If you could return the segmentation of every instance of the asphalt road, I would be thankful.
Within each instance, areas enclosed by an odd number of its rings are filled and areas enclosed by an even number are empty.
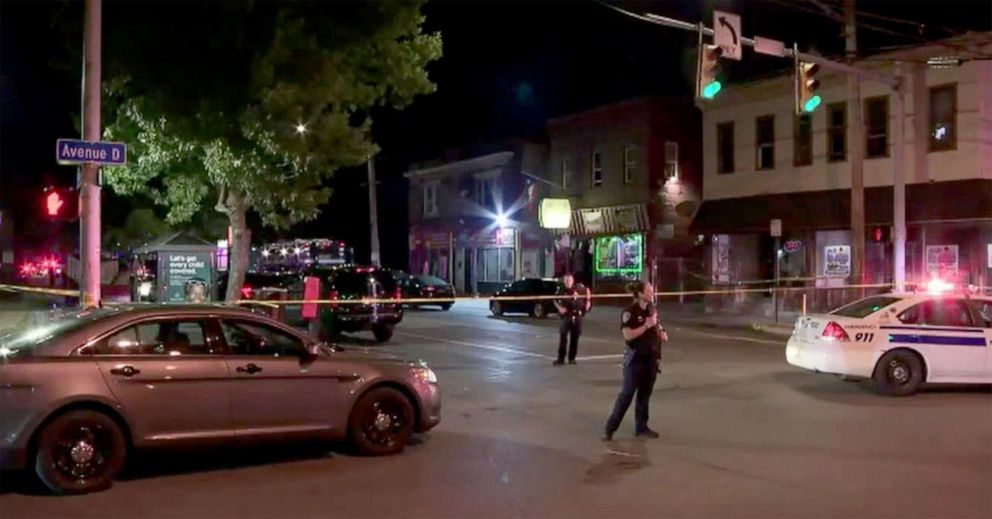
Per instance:
[[[159,456],[146,459],[108,492],[78,497],[39,496],[22,478],[6,474],[0,485],[0,517],[242,517],[459,517],[992,517],[992,393],[985,387],[929,390],[911,398],[895,399],[873,395],[865,385],[793,369],[784,362],[782,340],[749,332],[667,324],[671,338],[652,402],[651,426],[662,434],[658,440],[633,439],[632,409],[612,444],[598,439],[620,384],[618,309],[597,308],[586,325],[577,366],[552,367],[557,341],[555,319],[491,318],[482,305],[459,304],[451,311],[411,311],[388,346],[377,346],[361,335],[347,342],[354,347],[368,346],[427,360],[438,373],[444,396],[443,423],[418,439],[401,455],[388,458],[356,458],[335,447],[306,446]]]

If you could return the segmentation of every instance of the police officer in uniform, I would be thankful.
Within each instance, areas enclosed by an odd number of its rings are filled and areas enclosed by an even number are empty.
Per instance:
[[[579,336],[581,335],[582,319],[584,315],[589,309],[590,301],[586,290],[577,288],[572,274],[566,274],[562,281],[565,287],[565,298],[553,301],[562,318],[562,322],[559,331],[559,346],[557,359],[552,363],[556,366],[563,365],[566,357],[566,345],[569,364],[575,364],[576,360]]]
[[[652,286],[643,282],[637,282],[630,288],[636,301],[622,312],[621,319],[622,332],[627,345],[623,361],[623,385],[615,403],[613,411],[606,424],[603,441],[611,441],[636,393],[635,420],[635,433],[637,437],[656,438],[660,435],[648,427],[649,402],[657,376],[660,363],[661,342],[667,337],[663,328],[658,325],[656,311],[652,303],[654,294]]]

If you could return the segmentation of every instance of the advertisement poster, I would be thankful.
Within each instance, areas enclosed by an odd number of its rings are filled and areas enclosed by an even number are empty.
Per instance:
[[[163,253],[165,261],[166,302],[204,302],[210,300],[209,290],[211,275],[211,253]]]
[[[957,245],[928,245],[926,248],[926,259],[927,273],[932,276],[938,276],[953,275],[957,273],[959,260],[959,250]]]
[[[837,245],[835,246],[829,246],[825,247],[825,259],[824,276],[846,276],[850,275],[851,269],[851,254],[849,245]]]
[[[730,250],[729,236],[725,235],[714,236],[713,249],[713,283],[729,283],[730,279],[730,271],[729,248]]]

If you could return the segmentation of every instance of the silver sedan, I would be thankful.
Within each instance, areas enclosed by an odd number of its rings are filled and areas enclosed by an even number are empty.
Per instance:
[[[266,317],[235,308],[219,306],[140,306],[73,313],[4,336],[0,343],[0,456],[3,468],[30,468],[55,493],[83,493],[107,488],[122,468],[129,451],[150,447],[227,442],[241,440],[320,438],[330,440],[348,440],[359,453],[384,456],[402,451],[411,433],[428,431],[440,422],[440,397],[435,374],[426,365],[387,357],[363,350],[348,351],[316,342],[294,329]]]

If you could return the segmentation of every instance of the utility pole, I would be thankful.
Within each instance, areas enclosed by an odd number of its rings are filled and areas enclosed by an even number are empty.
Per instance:
[[[865,232],[864,169],[865,128],[862,110],[860,79],[857,75],[847,75],[849,112],[850,121],[848,130],[851,174],[851,199],[850,228],[852,259],[852,281],[857,284],[865,284],[865,247],[866,243]],[[846,62],[851,65],[857,60],[856,0],[844,0],[844,6]]]
[[[905,253],[907,233],[906,226],[906,208],[905,163],[904,159],[905,149],[905,87],[906,83],[902,64],[896,64],[896,76],[902,80],[900,87],[894,89],[895,120],[893,130],[893,252],[893,280],[896,291],[901,292],[905,287]],[[920,135],[913,135],[917,146],[924,137]]]
[[[376,173],[375,174],[374,156],[370,155],[367,162],[368,170],[370,226],[371,238],[370,244],[371,252],[371,264],[375,266],[380,266],[380,249],[377,219]]]
[[[81,176],[79,184],[81,291],[80,303],[84,309],[99,305],[101,301],[101,190],[99,183],[99,165],[85,162],[81,167]],[[82,101],[83,140],[93,142],[101,141],[101,22],[102,0],[85,0]]]

